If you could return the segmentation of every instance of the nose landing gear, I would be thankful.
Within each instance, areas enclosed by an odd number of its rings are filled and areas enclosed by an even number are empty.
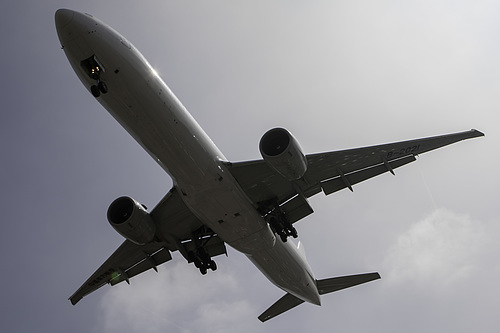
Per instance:
[[[101,79],[101,73],[105,72],[104,68],[98,60],[96,56],[92,54],[92,56],[82,61],[81,60],[81,65],[85,71],[91,79],[96,80],[96,84],[91,86],[90,90],[92,94],[95,98],[99,97],[101,94],[105,94],[108,92],[108,88],[106,84]]]
[[[98,97],[102,94],[100,93],[106,94],[108,91],[107,84],[106,86],[105,82],[99,80],[97,81],[97,85],[92,85],[90,89],[93,96],[97,98]]]

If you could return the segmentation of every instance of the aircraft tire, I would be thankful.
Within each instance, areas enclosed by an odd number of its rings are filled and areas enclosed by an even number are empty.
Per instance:
[[[106,82],[100,81],[99,81],[97,86],[101,93],[106,94],[108,92],[108,88],[106,84],[104,83]]]
[[[97,98],[100,96],[101,92],[98,86],[94,85],[92,85],[91,88],[91,92],[94,97]]]

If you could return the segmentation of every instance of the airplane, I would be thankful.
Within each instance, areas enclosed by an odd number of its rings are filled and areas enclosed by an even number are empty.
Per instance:
[[[172,259],[171,253],[177,251],[203,274],[218,269],[213,257],[226,254],[226,244],[245,255],[265,276],[270,282],[283,290],[286,294],[258,317],[263,323],[305,302],[321,305],[320,295],[366,283],[381,278],[377,272],[321,279],[316,279],[306,259],[302,244],[287,240],[298,236],[294,223],[313,213],[308,198],[321,192],[328,195],[346,188],[352,191],[355,184],[387,172],[394,174],[394,169],[415,161],[417,155],[463,140],[483,136],[480,131],[474,130],[381,145],[305,155],[296,138],[285,128],[272,128],[262,136],[258,147],[263,159],[243,162],[230,162],[220,151],[140,52],[122,35],[92,15],[66,9],[58,9],[55,14],[55,25],[60,42],[71,66],[87,90],[124,128],[172,178],[173,186],[161,201],[149,213],[144,205],[129,197],[121,197],[112,202],[107,212],[107,218],[112,227],[126,240],[69,299],[73,305],[105,284],[116,285],[150,269],[157,271],[158,266]]]

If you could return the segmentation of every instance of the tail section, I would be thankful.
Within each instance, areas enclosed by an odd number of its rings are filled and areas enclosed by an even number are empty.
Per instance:
[[[289,293],[287,293],[257,318],[262,322],[264,322],[277,316],[280,314],[285,312],[305,302]]]
[[[369,273],[354,275],[331,278],[319,280],[316,280],[317,287],[320,295],[326,294],[358,285],[378,279],[380,279],[379,273]],[[305,302],[304,301],[288,293],[287,293],[257,318],[261,321],[264,322],[277,316]]]
[[[355,286],[361,284],[369,282],[381,278],[379,273],[370,273],[338,277],[320,280],[317,280],[317,285],[320,296],[321,295],[333,292]]]

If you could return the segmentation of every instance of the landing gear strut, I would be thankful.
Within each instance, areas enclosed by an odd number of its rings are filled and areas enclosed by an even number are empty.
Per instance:
[[[289,221],[285,213],[281,209],[277,204],[272,211],[271,210],[267,216],[268,222],[271,228],[276,234],[280,236],[280,239],[284,242],[286,242],[288,237],[291,236],[295,238],[299,237],[297,231]]]
[[[100,81],[96,84],[98,85],[92,85],[90,89],[93,96],[97,98],[98,97],[103,93],[104,94],[108,92],[108,90],[107,85],[102,81]]]
[[[100,79],[97,81],[97,85],[92,85],[91,88],[91,92],[94,97],[99,97],[101,93],[106,94],[108,91],[107,85],[102,81],[101,82]]]
[[[92,95],[96,98],[102,94],[106,94],[108,92],[108,88],[106,84],[101,79],[101,75],[104,71],[104,67],[99,62],[95,55],[92,56],[82,61],[81,60],[81,65],[87,73],[91,79],[96,80],[96,84],[91,86],[90,88]]]
[[[205,248],[205,246],[211,238],[216,235],[212,231],[208,232],[208,234],[204,227],[203,230],[196,231],[192,236],[192,240],[194,244],[195,250],[188,252],[188,260],[194,263],[195,267],[197,267],[203,275],[207,274],[208,269],[215,271],[217,268],[216,261],[212,260],[209,254]]]
[[[189,252],[189,260],[193,262],[196,268],[197,267],[203,275],[207,274],[208,269],[210,269],[214,272],[217,268],[217,266],[214,260],[212,260],[208,254],[203,248],[199,248],[196,252]]]

